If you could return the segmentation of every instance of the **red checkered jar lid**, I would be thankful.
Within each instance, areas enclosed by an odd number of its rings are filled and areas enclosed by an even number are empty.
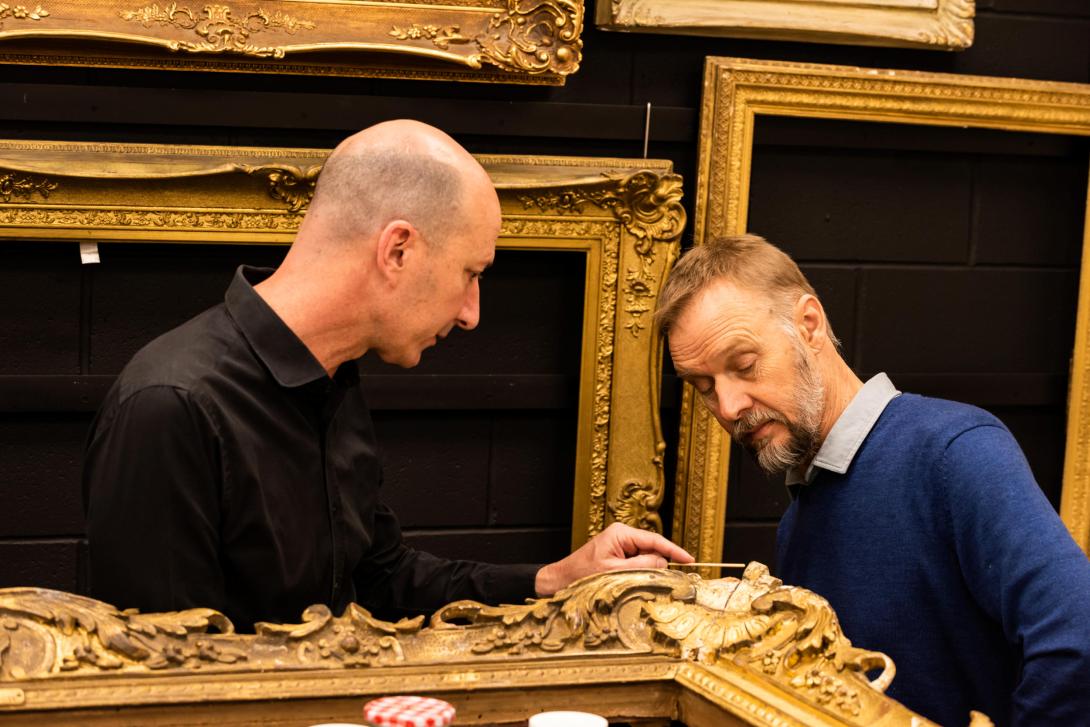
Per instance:
[[[390,696],[370,701],[364,707],[364,717],[369,723],[378,727],[446,727],[451,724],[455,715],[454,707],[447,702],[433,698],[417,696]]]

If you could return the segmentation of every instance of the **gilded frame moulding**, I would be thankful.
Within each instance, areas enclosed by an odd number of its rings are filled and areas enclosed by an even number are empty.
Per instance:
[[[974,35],[975,0],[746,0],[742,2],[723,2],[716,0],[600,0],[596,7],[596,25],[607,30],[704,35],[848,44],[894,46],[954,50],[963,50],[972,44]]]
[[[681,180],[668,161],[551,157],[479,156],[498,188],[503,215],[499,249],[575,251],[586,256],[573,510],[572,543],[574,548],[615,520],[662,533],[660,509],[665,493],[663,455],[665,448],[659,416],[662,342],[650,322],[656,295],[678,253],[686,216],[681,200]],[[120,242],[290,244],[310,198],[327,150],[104,144],[0,140],[0,240],[94,240]]]
[[[708,237],[745,233],[755,125],[760,116],[785,116],[941,126],[973,127],[1090,137],[1090,86],[1078,84],[713,57],[708,57],[705,68],[695,207],[694,234],[697,245]],[[701,561],[722,560],[730,441],[688,386],[683,386],[673,537]],[[1061,509],[1061,517],[1084,552],[1090,553],[1090,221],[1084,229],[1076,329],[1074,333]]]
[[[431,79],[562,85],[567,75],[577,72],[581,58],[584,0],[225,0],[217,3],[189,0],[150,2],[146,0],[46,0],[20,3],[0,2],[0,63],[57,65]]]
[[[425,626],[423,617],[383,622],[353,603],[338,617],[322,605],[306,609],[299,624],[255,624],[255,634],[238,634],[222,615],[208,609],[142,614],[72,594],[32,588],[0,589],[0,714],[7,724],[145,724],[214,723],[226,725],[344,721],[356,718],[365,699],[388,693],[428,693],[451,701],[459,711],[458,724],[525,724],[526,716],[542,709],[582,709],[641,724],[681,719],[690,727],[717,727],[724,724],[922,727],[931,723],[883,694],[896,672],[887,655],[854,647],[843,634],[829,602],[805,589],[785,586],[760,563],[750,563],[741,577],[709,581],[676,571],[650,570],[604,573],[577,582],[548,598],[497,607],[464,600],[442,607]],[[974,713],[974,726],[991,724]]]

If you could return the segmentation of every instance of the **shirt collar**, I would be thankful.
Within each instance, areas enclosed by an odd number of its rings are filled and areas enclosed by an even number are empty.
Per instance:
[[[225,297],[227,310],[258,357],[282,387],[295,388],[327,377],[326,371],[301,340],[259,295],[252,287],[272,274],[273,269],[244,266],[238,268]]]
[[[804,473],[795,468],[787,473],[786,483],[793,497],[798,486],[809,484],[816,474],[817,467],[842,474],[847,471],[861,445],[890,401],[900,394],[885,373],[879,373],[868,380],[854,397],[832,427],[813,460]]]

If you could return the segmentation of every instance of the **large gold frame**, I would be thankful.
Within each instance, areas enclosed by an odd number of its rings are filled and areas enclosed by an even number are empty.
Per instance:
[[[225,0],[212,4],[199,0],[21,0],[0,3],[0,63],[8,63],[348,76],[442,79],[559,85],[580,67],[584,0]]]
[[[587,255],[574,486],[572,542],[574,548],[615,520],[661,533],[662,524],[658,511],[664,497],[663,442],[659,417],[662,342],[651,326],[651,310],[666,273],[676,258],[686,217],[681,201],[681,180],[668,161],[549,157],[479,156],[498,188],[503,214],[499,249],[580,251]],[[286,244],[292,242],[327,150],[0,141],[0,239],[249,244]]]
[[[705,68],[694,233],[698,244],[708,237],[745,233],[756,117],[768,115],[984,128],[1090,136],[1090,86],[1076,84],[710,57]],[[722,558],[729,459],[729,439],[686,384],[683,391],[676,498],[673,537],[701,561],[718,561]],[[1061,516],[1083,551],[1090,552],[1090,224],[1084,231],[1078,310],[1070,386]]]
[[[610,30],[740,37],[831,43],[915,47],[935,49],[962,50],[973,44],[975,0],[745,0],[733,2],[718,0],[599,0],[596,7],[596,21],[599,27]]]
[[[521,724],[537,710],[580,709],[646,725],[663,726],[678,718],[691,727],[754,724],[787,727],[806,725],[912,727],[933,725],[883,694],[896,670],[887,655],[854,647],[843,634],[829,603],[812,592],[783,585],[762,565],[752,562],[741,577],[710,581],[676,571],[650,570],[600,574],[578,581],[550,598],[499,607],[462,600],[437,611],[426,629],[422,619],[382,622],[354,603],[337,617],[324,606],[309,607],[298,624],[256,624],[255,635],[236,634],[222,614],[205,609],[159,614],[124,612],[93,599],[42,589],[0,589],[0,715],[8,725],[48,723],[54,725],[300,724],[357,720],[366,699],[389,693],[426,693],[450,700],[458,710],[458,724]],[[881,672],[871,682],[866,672]]]

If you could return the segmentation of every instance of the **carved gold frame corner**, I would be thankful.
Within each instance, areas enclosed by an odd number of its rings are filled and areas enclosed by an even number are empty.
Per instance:
[[[379,620],[354,603],[338,616],[324,606],[309,607],[298,624],[255,624],[255,634],[238,634],[221,614],[204,608],[156,615],[124,611],[86,597],[40,589],[0,589],[0,716],[6,725],[51,725],[290,724],[358,720],[362,705],[372,697],[398,693],[422,693],[448,700],[457,708],[459,725],[523,724],[537,710],[577,709],[643,725],[664,725],[677,718],[690,727],[750,724],[789,727],[930,726],[929,722],[883,694],[894,678],[895,667],[888,656],[852,646],[827,601],[810,591],[781,584],[762,564],[750,563],[742,577],[710,581],[676,571],[650,570],[604,573],[578,581],[550,597],[502,607],[461,600],[438,610],[425,627],[423,616],[394,623]]]
[[[112,67],[482,81],[558,85],[578,69],[582,54],[583,0],[373,0],[358,3],[341,0],[244,0],[153,2],[146,0],[36,0],[0,3],[0,63]]]
[[[662,458],[665,447],[659,419],[662,343],[652,325],[651,311],[668,270],[677,256],[686,216],[681,201],[681,180],[668,161],[487,155],[478,157],[497,185],[503,213],[499,249],[579,251],[587,255],[574,486],[572,543],[575,548],[614,520],[661,532],[660,509],[665,489]],[[0,240],[97,240],[101,241],[250,244],[286,244],[292,241],[328,150],[276,149],[22,141],[0,141]]]
[[[595,19],[599,27],[609,30],[705,35],[832,43],[893,46],[954,50],[963,50],[972,44],[974,33],[975,0],[752,0],[745,2],[720,2],[716,0],[599,0]]]
[[[755,122],[762,115],[984,128],[1090,136],[1090,86],[1079,84],[709,57],[705,69],[694,227],[697,244],[709,237],[745,233]],[[718,561],[722,558],[729,459],[729,440],[694,394],[690,385],[684,385],[673,537],[701,561]],[[1061,517],[1081,548],[1090,554],[1090,217],[1084,230],[1078,310],[1069,396]]]

